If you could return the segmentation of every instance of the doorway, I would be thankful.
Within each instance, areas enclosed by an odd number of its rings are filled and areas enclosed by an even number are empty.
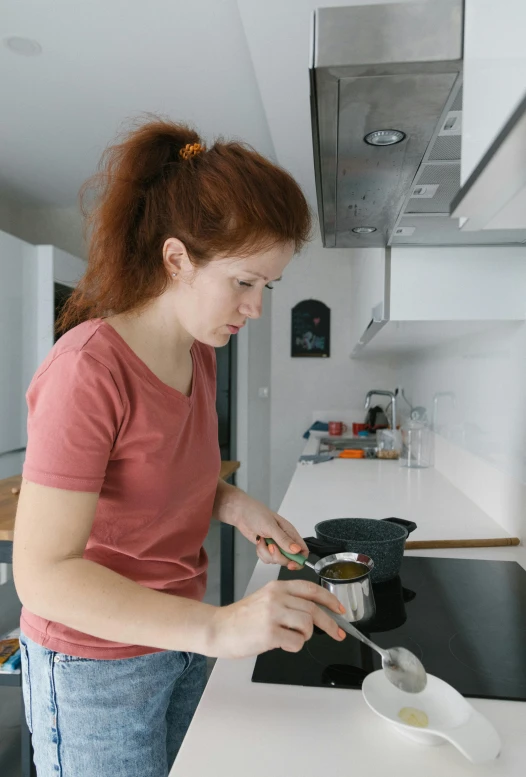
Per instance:
[[[232,337],[226,346],[216,349],[217,378],[216,389],[216,408],[218,416],[218,439],[222,461],[234,460],[236,456],[236,414],[237,396],[236,392],[237,374],[237,347],[236,338]],[[234,527],[213,520],[204,544],[209,560],[207,589],[204,602],[218,606],[230,603],[234,598]]]

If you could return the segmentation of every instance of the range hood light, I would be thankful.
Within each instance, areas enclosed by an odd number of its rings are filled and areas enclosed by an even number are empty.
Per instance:
[[[367,144],[375,146],[384,146],[393,145],[403,141],[407,137],[403,131],[389,129],[387,130],[380,130],[369,133],[364,137],[364,140]]]
[[[373,227],[364,226],[360,227],[352,228],[352,232],[359,234],[367,234],[375,232],[376,230],[377,229]]]

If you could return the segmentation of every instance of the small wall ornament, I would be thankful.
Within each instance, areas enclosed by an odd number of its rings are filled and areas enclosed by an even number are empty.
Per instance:
[[[313,357],[326,358],[330,356],[330,308],[318,300],[310,299],[299,302],[292,310],[291,333],[291,357]]]

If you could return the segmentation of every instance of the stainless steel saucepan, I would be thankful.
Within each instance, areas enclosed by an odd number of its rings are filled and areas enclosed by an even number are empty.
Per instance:
[[[375,615],[376,610],[370,574],[374,566],[373,560],[364,554],[348,552],[335,553],[322,558],[314,564],[301,554],[292,554],[279,547],[274,540],[267,538],[265,543],[275,545],[286,558],[303,566],[307,566],[313,570],[319,578],[320,585],[333,593],[344,607],[346,612],[342,617],[351,622],[367,621]],[[345,577],[346,571],[351,576]]]

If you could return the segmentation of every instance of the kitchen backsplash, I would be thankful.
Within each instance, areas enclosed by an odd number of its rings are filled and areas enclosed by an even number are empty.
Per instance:
[[[521,533],[526,539],[526,518],[524,510],[526,491],[526,323],[521,323],[498,323],[480,335],[461,338],[446,345],[412,354],[399,361],[398,377],[411,404],[426,407],[430,421],[435,423],[437,436],[435,448],[435,466],[511,533]]]

